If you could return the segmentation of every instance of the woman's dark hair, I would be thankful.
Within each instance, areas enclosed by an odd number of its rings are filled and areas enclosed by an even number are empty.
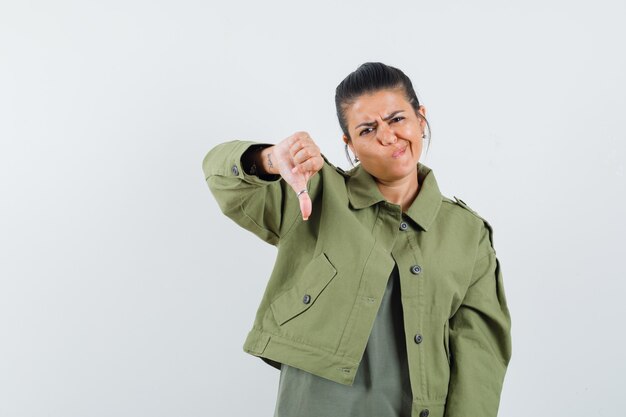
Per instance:
[[[355,71],[351,73],[345,78],[341,82],[336,88],[335,95],[335,100],[337,115],[341,129],[348,139],[351,140],[350,135],[348,131],[347,120],[345,113],[348,107],[354,103],[358,97],[364,94],[374,93],[383,89],[401,89],[417,115],[425,120],[428,128],[428,139],[430,139],[430,126],[427,119],[419,113],[419,108],[420,104],[414,90],[410,79],[400,69],[378,62],[366,62],[358,67]]]

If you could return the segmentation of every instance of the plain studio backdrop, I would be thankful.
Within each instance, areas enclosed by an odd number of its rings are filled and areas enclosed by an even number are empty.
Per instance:
[[[624,413],[624,322],[626,207],[625,149],[626,71],[623,1],[409,2],[127,1],[1,1],[0,9],[0,417],[169,416],[272,416],[280,372],[241,350],[273,265],[276,249],[236,225],[220,211],[205,182],[200,163],[208,150],[223,140],[241,139],[275,143],[299,130],[307,131],[333,163],[348,169],[334,106],[334,88],[364,61],[379,61],[401,68],[412,80],[432,126],[432,144],[421,160],[434,170],[444,196],[461,198],[492,224],[513,323],[513,354],[500,402],[500,416],[618,416]]]

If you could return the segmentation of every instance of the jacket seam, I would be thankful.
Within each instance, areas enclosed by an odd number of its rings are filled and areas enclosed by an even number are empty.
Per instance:
[[[299,210],[296,214],[294,219],[289,227],[280,237],[280,239],[285,239],[289,235],[292,230],[294,230],[294,227],[300,217],[300,213]]]
[[[350,361],[355,365],[359,362],[357,362],[344,355],[338,355],[335,351],[321,347],[317,345],[313,345],[301,339],[295,339],[284,334],[277,334],[263,328],[254,327],[252,328],[258,331],[278,338],[284,339],[296,344],[301,344],[309,347],[323,352],[331,355],[336,358],[342,359],[346,359]]]
[[[279,240],[279,236],[278,236],[272,231],[259,225],[246,211],[245,209],[245,205],[243,203],[243,198],[242,196],[240,203],[240,208],[245,217],[253,224],[259,229],[270,234],[274,237],[274,239],[278,241]]]
[[[359,298],[362,295],[358,293],[357,294],[350,310],[350,313],[342,331],[337,348],[334,354],[336,355],[340,348],[343,346],[345,337],[352,336],[352,333],[346,334],[348,328],[351,323],[350,320],[355,312]],[[364,262],[360,272],[359,279],[359,289],[361,289],[363,277],[364,273],[375,247],[375,243],[371,248]]]

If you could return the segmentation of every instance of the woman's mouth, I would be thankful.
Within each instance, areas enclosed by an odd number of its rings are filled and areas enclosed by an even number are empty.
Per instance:
[[[394,158],[398,158],[402,156],[405,152],[408,146],[409,145],[404,146],[404,147],[393,152],[392,157]]]

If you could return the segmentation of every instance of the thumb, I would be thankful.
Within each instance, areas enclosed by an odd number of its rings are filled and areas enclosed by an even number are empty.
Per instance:
[[[312,211],[312,203],[309,195],[307,189],[308,175],[304,175],[302,176],[298,176],[297,180],[293,183],[292,187],[298,196],[300,208],[302,214],[303,220],[308,220],[309,217]]]
[[[312,203],[310,198],[307,192],[303,192],[299,197],[300,208],[303,218],[303,220],[307,221],[312,211]]]

